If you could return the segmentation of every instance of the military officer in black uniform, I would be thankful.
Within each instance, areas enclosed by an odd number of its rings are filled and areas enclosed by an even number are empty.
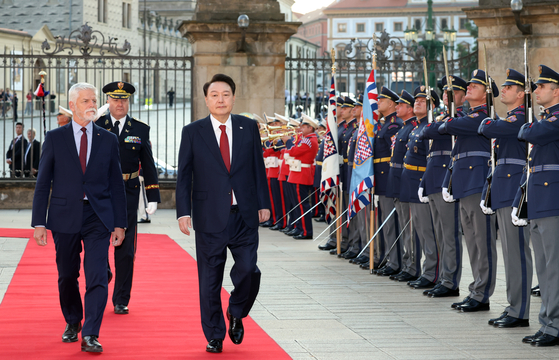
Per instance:
[[[140,184],[138,179],[140,162],[143,170],[148,205],[146,212],[151,215],[155,212],[160,201],[158,174],[155,166],[151,148],[149,135],[150,127],[146,124],[128,115],[129,105],[129,97],[136,91],[132,84],[124,82],[113,82],[104,86],[102,90],[108,96],[109,112],[99,118],[96,124],[116,134],[118,138],[121,165],[126,192],[128,220],[128,226],[125,233],[125,238],[121,246],[115,247],[115,286],[112,300],[116,314],[128,314],[128,307],[132,285],[134,263],[137,241],[137,211],[139,199]]]

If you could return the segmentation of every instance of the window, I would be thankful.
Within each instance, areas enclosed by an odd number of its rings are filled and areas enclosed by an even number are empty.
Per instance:
[[[122,5],[122,27],[125,28],[130,29],[131,27],[131,4],[129,3],[123,2]]]
[[[98,22],[105,23],[107,23],[107,13],[108,15],[107,8],[107,0],[98,0]]]
[[[345,33],[347,30],[347,24],[345,23],[338,23],[338,32],[343,33]]]
[[[395,23],[394,24],[394,31],[402,31],[403,27],[403,23],[401,22],[397,22]]]
[[[440,18],[441,29],[448,29],[448,19],[444,18],[442,18],[441,20]]]
[[[422,29],[422,20],[420,19],[415,19],[414,22],[414,28],[419,31]]]
[[[365,31],[365,24],[363,23],[360,23],[356,24],[356,32],[360,33],[364,33]]]
[[[382,32],[384,29],[384,23],[375,23],[375,32]]]
[[[460,18],[460,22],[459,29],[462,30],[467,30],[466,27],[466,23],[468,23],[468,19],[466,18]]]

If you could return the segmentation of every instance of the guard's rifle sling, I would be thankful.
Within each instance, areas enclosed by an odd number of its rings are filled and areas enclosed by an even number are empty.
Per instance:
[[[527,55],[527,39],[525,39],[524,48],[524,61],[525,83],[525,97],[524,101],[525,109],[525,122],[529,123],[533,123],[532,82],[529,76],[529,71]],[[528,215],[527,213],[528,195],[528,183],[530,175],[530,168],[529,163],[531,147],[527,141],[526,144],[526,181],[521,186],[521,196],[517,211],[517,217],[523,219],[527,219]]]
[[[490,119],[496,120],[496,116],[494,104],[493,89],[493,82],[491,78],[488,73],[487,50],[484,44],[485,68],[486,96],[486,103]],[[484,200],[484,206],[491,209],[491,195],[492,179],[495,169],[495,165],[496,161],[495,156],[495,148],[494,143],[495,139],[490,139],[491,155],[490,161],[491,165],[491,171],[487,177],[487,182],[488,184],[486,194]]]

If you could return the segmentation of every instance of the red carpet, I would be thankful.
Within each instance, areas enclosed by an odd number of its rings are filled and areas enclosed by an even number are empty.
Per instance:
[[[139,249],[137,254],[134,284],[129,315],[114,315],[111,301],[112,283],[99,339],[104,348],[103,359],[277,359],[287,359],[291,358],[249,317],[244,320],[245,338],[242,345],[234,345],[227,337],[224,342],[224,351],[220,354],[205,353],[206,340],[203,335],[200,322],[196,261],[171,239],[164,235],[154,235],[140,234],[138,238]],[[32,237],[32,230],[16,229],[0,229],[0,237],[18,237],[30,239],[0,307],[0,359],[41,359],[90,358],[97,355],[81,352],[79,343],[61,343],[61,337],[65,324],[59,307],[54,245],[51,237],[46,247],[38,247]],[[221,297],[225,308],[229,295],[224,289]],[[85,291],[85,280],[82,274],[80,281],[82,297]]]

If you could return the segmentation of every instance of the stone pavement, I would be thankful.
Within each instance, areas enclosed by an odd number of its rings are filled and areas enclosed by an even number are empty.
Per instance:
[[[295,240],[277,232],[260,229],[259,266],[263,274],[260,293],[251,314],[252,318],[294,359],[509,359],[559,359],[559,347],[537,348],[520,342],[523,336],[534,334],[539,328],[537,317],[541,302],[539,298],[532,297],[530,328],[496,329],[486,323],[488,319],[499,316],[506,305],[505,283],[500,240],[497,245],[499,252],[496,289],[492,297],[490,311],[469,314],[456,312],[449,305],[460,298],[431,299],[401,283],[396,283],[384,277],[379,277],[317,249],[318,241]],[[153,218],[151,224],[140,224],[138,232],[145,233],[167,234],[195,258],[194,235],[188,237],[179,232],[174,210],[159,210]],[[0,299],[2,298],[26,244],[22,239],[0,238]],[[1,227],[30,228],[30,210],[0,210]],[[461,287],[465,290],[472,279],[468,257],[465,249]],[[223,287],[230,291],[232,287],[228,274],[231,264],[229,260]],[[314,223],[316,236],[324,229],[324,225]],[[534,274],[534,286],[538,282]],[[141,242],[138,251],[142,251]]]

